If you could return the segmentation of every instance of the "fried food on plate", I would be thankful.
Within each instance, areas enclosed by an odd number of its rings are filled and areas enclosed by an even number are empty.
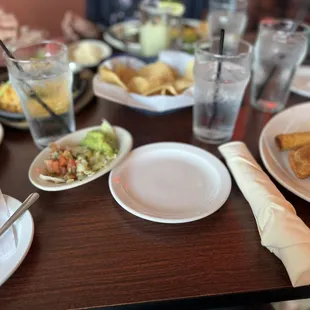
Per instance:
[[[135,77],[137,76],[137,71],[133,68],[121,63],[117,64],[116,63],[113,67],[113,71],[118,75],[122,82],[126,85]]]
[[[145,66],[138,71],[138,75],[146,78],[150,78],[155,77],[161,80],[165,83],[170,83],[174,82],[176,73],[171,67],[166,64],[162,62],[156,62]]]
[[[185,78],[181,78],[177,80],[176,80],[174,84],[175,89],[177,93],[181,93],[185,90],[193,85],[193,82],[190,80]]]
[[[104,67],[100,67],[99,71],[101,79],[106,82],[109,83],[120,86],[121,87],[126,90],[128,90],[127,86],[123,83],[117,74],[110,69],[106,67],[102,66]]]
[[[4,110],[8,112],[17,113],[23,113],[23,112],[20,101],[17,95],[17,94],[9,82],[5,82],[7,83],[0,84],[0,109]]]
[[[297,178],[302,179],[304,179],[310,176],[310,144],[309,144],[295,150],[290,151],[289,154],[289,163]]]
[[[193,67],[193,61],[188,63],[185,76],[180,76],[176,69],[162,62],[159,61],[154,63],[146,65],[139,70],[138,71],[123,63],[119,63],[113,64],[113,68],[111,69],[104,66],[99,69],[99,73],[102,80],[108,83],[117,85],[129,92],[139,94],[144,96],[165,95],[176,96],[184,91],[193,85],[192,73],[191,71]]]
[[[284,134],[280,134],[275,137],[276,144],[277,144],[281,151],[283,151],[298,148],[310,143],[310,132],[295,132],[297,133]]]
[[[142,94],[146,92],[150,89],[150,84],[148,80],[143,77],[137,76],[135,78],[134,76],[128,85],[128,88],[129,92],[137,93],[138,94]]]

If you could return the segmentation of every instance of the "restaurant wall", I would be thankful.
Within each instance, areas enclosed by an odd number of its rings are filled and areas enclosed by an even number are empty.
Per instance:
[[[49,32],[52,37],[59,36],[62,34],[60,23],[66,10],[72,10],[80,15],[85,16],[85,0],[57,0],[53,1],[47,0],[0,0],[0,5],[5,11],[10,12],[16,15],[19,22],[23,25],[28,25],[32,27],[39,28],[43,28],[49,31]]]

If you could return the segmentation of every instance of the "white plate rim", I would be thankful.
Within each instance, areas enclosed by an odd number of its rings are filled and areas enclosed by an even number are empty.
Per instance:
[[[310,82],[310,66],[308,65],[303,65],[305,66],[300,66],[296,71],[292,84],[291,89],[291,91],[299,95],[306,97],[310,97],[310,89],[309,91],[303,90],[297,87],[296,86],[294,83],[295,77],[298,75],[303,75],[302,72],[304,71],[308,71],[309,77],[309,84]]]
[[[293,187],[292,187],[279,177],[276,171],[272,168],[267,159],[266,156],[265,152],[269,152],[270,151],[265,151],[265,145],[263,140],[266,133],[269,127],[271,122],[275,119],[280,116],[284,113],[288,113],[288,111],[308,105],[310,110],[310,102],[305,102],[300,104],[299,104],[289,108],[275,115],[264,127],[260,135],[259,140],[259,152],[263,163],[267,170],[276,181],[285,188],[297,196],[309,202],[310,202],[310,193],[308,197]]]
[[[139,26],[139,20],[135,19],[127,21],[118,23],[111,26],[110,26],[108,30],[103,33],[102,37],[104,40],[106,42],[115,48],[121,50],[121,51],[125,51],[124,42],[110,34],[111,28],[121,25],[125,23],[129,24],[132,27],[137,27],[138,24]],[[130,53],[135,55],[137,56],[141,56],[141,50],[140,43],[138,42],[129,42],[128,47]],[[184,18],[183,20],[183,24],[188,25],[192,27],[198,27],[201,21],[198,19],[188,18]]]
[[[38,182],[37,178],[33,177],[31,173],[35,174],[35,170],[37,167],[41,157],[44,157],[49,151],[48,147],[42,150],[35,158],[32,162],[29,169],[28,173],[28,177],[31,183],[36,187],[42,190],[47,191],[59,191],[71,189],[86,184],[95,180],[109,172],[109,171],[122,162],[123,159],[127,156],[131,149],[133,145],[133,139],[131,134],[125,129],[121,127],[117,126],[113,126],[116,132],[117,136],[124,135],[126,144],[128,144],[125,150],[114,159],[107,167],[100,170],[92,176],[88,177],[81,181],[75,181],[69,184],[65,183],[58,184],[46,183],[50,185],[45,186]],[[56,144],[60,144],[69,139],[73,136],[91,131],[100,129],[100,126],[95,126],[91,127],[88,127],[74,132],[63,137],[55,142]]]
[[[4,129],[1,123],[0,124],[0,145],[2,143],[4,136]]]
[[[18,220],[19,225],[25,225],[25,226],[29,225],[29,229],[25,231],[29,234],[23,234],[23,241],[22,243],[18,240],[16,251],[9,257],[4,260],[9,262],[7,268],[8,268],[6,273],[0,276],[0,286],[8,280],[11,276],[18,268],[21,264],[27,255],[30,249],[33,240],[34,234],[34,224],[33,219],[30,212],[27,210]],[[16,204],[16,208],[13,208],[12,211],[15,211],[16,209],[21,203],[20,201],[8,195],[3,194],[6,201],[11,200]],[[9,209],[10,207],[8,202]],[[20,249],[19,247],[20,244]]]
[[[108,59],[112,54],[112,49],[108,44],[108,43],[98,40],[94,39],[85,39],[78,41],[67,45],[67,47],[68,51],[76,46],[81,43],[88,43],[93,45],[97,45],[103,52],[104,53],[102,58],[95,63],[87,64],[82,64],[78,63],[78,65],[84,68],[88,68],[95,67],[99,66],[102,61]]]
[[[112,182],[112,178],[117,171],[117,168],[120,169],[126,164],[126,160],[119,166],[115,169],[112,170],[109,176],[109,188],[112,195],[116,202],[124,209],[130,213],[140,218],[151,221],[160,223],[171,224],[178,224],[190,222],[202,219],[214,213],[222,207],[225,203],[230,195],[232,182],[229,172],[226,166],[216,156],[209,152],[203,149],[193,145],[184,143],[172,142],[158,142],[154,143],[143,145],[134,149],[131,153],[132,156],[134,153],[142,150],[156,146],[177,146],[182,147],[188,149],[195,150],[200,153],[206,155],[217,163],[218,167],[217,168],[221,170],[220,175],[223,182],[220,184],[225,186],[224,191],[224,195],[215,194],[219,197],[223,197],[219,199],[218,206],[214,208],[210,211],[189,218],[175,219],[152,216],[137,211],[126,205],[118,196]]]

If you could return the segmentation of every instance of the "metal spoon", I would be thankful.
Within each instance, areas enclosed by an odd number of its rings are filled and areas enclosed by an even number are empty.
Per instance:
[[[5,223],[0,229],[0,236],[6,232],[6,231],[20,216],[24,214],[24,212],[28,210],[37,200],[39,198],[39,194],[37,193],[31,193],[20,206]]]

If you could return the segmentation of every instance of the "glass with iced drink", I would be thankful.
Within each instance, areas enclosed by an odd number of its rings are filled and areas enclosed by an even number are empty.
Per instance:
[[[195,103],[193,109],[193,128],[194,134],[198,139],[211,144],[219,144],[227,141],[231,139],[245,89],[250,79],[252,46],[245,41],[239,40],[236,46],[237,50],[235,55],[230,55],[230,51],[224,50],[223,56],[219,54],[219,38],[212,40],[210,49],[210,41],[201,41],[196,44],[195,54],[194,77],[194,95]],[[221,70],[219,72],[219,66],[221,66]]]
[[[72,83],[73,77],[69,65],[66,46],[60,43],[52,41],[44,41],[37,44],[19,48],[13,52],[14,59],[6,55],[5,57],[9,73],[10,82],[17,93],[19,97],[35,143],[39,148],[43,148],[47,146],[52,142],[69,133],[75,130],[75,123],[72,96]]]
[[[176,39],[173,39],[171,35],[172,31],[179,33],[181,33],[181,26],[182,28],[181,18],[184,12],[184,5],[178,2],[152,1],[144,0],[140,6],[140,20],[141,22],[139,38],[140,38],[141,52],[142,56],[147,57],[156,57],[160,51],[170,48],[178,47],[180,36],[175,34]]]

